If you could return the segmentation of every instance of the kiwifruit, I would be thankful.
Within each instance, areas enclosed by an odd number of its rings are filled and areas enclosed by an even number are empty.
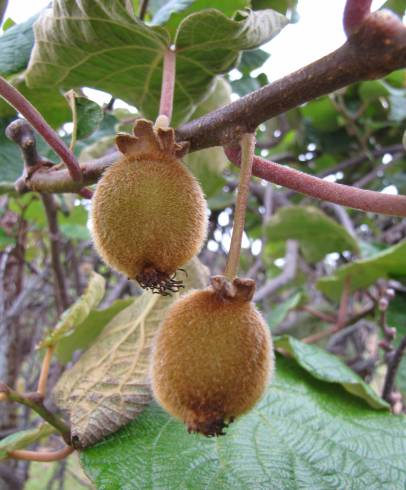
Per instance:
[[[119,134],[116,138],[117,147],[123,153],[123,157],[106,171],[97,185],[92,201],[92,235],[96,249],[102,258],[108,265],[132,279],[136,279],[141,286],[162,294],[168,294],[182,287],[181,281],[174,279],[177,270],[198,253],[205,239],[207,226],[206,203],[199,183],[180,161],[187,149],[185,145],[176,143],[173,128],[154,128],[152,122],[139,118],[134,127],[134,135]]]
[[[151,370],[152,389],[156,400],[167,412],[185,422],[190,432],[198,432],[208,436],[224,435],[223,431],[235,418],[251,409],[263,393],[270,379],[273,363],[272,341],[267,325],[251,300],[255,287],[255,282],[249,279],[235,279],[231,284],[222,276],[214,276],[208,289],[190,292],[178,300],[170,307],[157,335],[152,355]]]

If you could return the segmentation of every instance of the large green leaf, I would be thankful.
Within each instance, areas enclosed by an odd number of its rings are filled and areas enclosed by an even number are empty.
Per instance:
[[[332,299],[336,300],[340,297],[346,277],[350,277],[351,292],[361,289],[366,288],[371,285],[379,278],[401,278],[406,276],[406,241],[398,244],[365,259],[356,260],[337,269],[333,275],[321,278],[316,285],[324,294]]]
[[[406,421],[404,416],[396,416],[368,408],[363,401],[347,393],[340,387],[317,380],[292,361],[278,356],[275,379],[261,402],[248,414],[231,425],[226,436],[212,439],[197,435],[188,434],[184,426],[153,404],[137,419],[109,438],[81,454],[82,465],[98,490],[174,489],[179,490],[232,490],[265,489],[290,490],[304,489],[321,490],[352,489],[363,490],[380,489],[403,490],[406,479],[404,456],[406,449]]]
[[[11,75],[20,72],[27,66],[34,41],[33,25],[40,14],[36,14],[25,21],[8,29],[0,38],[0,73],[3,75]]]
[[[358,245],[353,236],[348,233],[346,229],[315,207],[292,206],[282,208],[272,217],[267,226],[267,232],[268,240],[276,241],[280,240],[295,239],[299,241],[301,249],[306,259],[310,262],[316,262],[324,258],[325,255],[332,252],[339,252],[347,250],[357,253],[359,252]]]
[[[52,9],[35,24],[36,41],[27,72],[27,81],[31,87],[61,87],[70,88],[84,85],[107,91],[131,104],[135,104],[147,117],[156,118],[160,98],[163,55],[170,42],[169,34],[161,27],[149,27],[127,12],[124,0],[84,0],[79,4],[73,0],[55,0]],[[270,10],[258,12],[247,11],[240,14],[236,20],[230,19],[219,10],[209,9],[191,15],[183,20],[176,34],[177,62],[174,114],[175,124],[189,116],[196,105],[208,92],[216,74],[224,73],[236,65],[241,50],[255,48],[275,36],[287,22],[284,16]]]
[[[43,423],[35,428],[24,430],[18,431],[4,438],[0,442],[0,460],[7,458],[7,453],[12,451],[25,448],[30,445],[36,442],[45,437],[47,437],[57,431],[54,427],[47,423]]]
[[[389,405],[377,395],[373,389],[367,384],[351,369],[336,356],[316,346],[307,344],[290,336],[283,336],[275,340],[275,347],[280,348],[287,352],[306,370],[316,378],[325,381],[332,383],[338,383],[347,391],[363,399],[372,407],[376,409],[389,409]]]

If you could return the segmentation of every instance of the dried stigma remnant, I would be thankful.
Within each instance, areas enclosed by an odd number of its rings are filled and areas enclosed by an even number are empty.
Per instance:
[[[176,143],[173,129],[168,127],[154,127],[152,122],[139,118],[134,127],[134,135],[120,134],[116,137],[116,143],[123,156],[119,161],[107,170],[98,184],[92,202],[92,235],[95,246],[99,254],[108,265],[132,279],[137,280],[142,287],[164,295],[178,291],[182,286],[182,281],[175,279],[176,271],[198,253],[206,237],[207,223],[206,202],[200,185],[179,159],[188,151],[186,145]]]

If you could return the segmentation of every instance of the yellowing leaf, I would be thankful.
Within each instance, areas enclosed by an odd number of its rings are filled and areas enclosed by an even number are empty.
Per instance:
[[[59,322],[56,326],[42,341],[38,347],[43,348],[53,346],[64,336],[69,334],[86,319],[92,309],[94,309],[100,302],[104,295],[105,289],[105,279],[100,275],[92,271],[88,285],[83,295],[69,308],[63,313]]]
[[[176,299],[178,295],[163,297],[146,291],[130,305],[119,313],[105,328],[94,344],[87,350],[74,367],[64,373],[54,390],[54,399],[60,408],[69,412],[73,442],[76,447],[86,447],[93,444],[135,418],[151,400],[148,376],[150,352],[154,336],[168,308]],[[186,267],[187,276],[184,282],[187,289],[204,287],[207,281],[207,272],[198,259],[194,259]]]

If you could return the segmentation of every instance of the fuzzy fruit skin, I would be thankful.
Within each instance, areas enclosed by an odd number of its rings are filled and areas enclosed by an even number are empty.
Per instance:
[[[210,287],[204,290],[191,292],[180,299],[171,307],[158,333],[153,352],[151,373],[153,393],[156,399],[166,411],[185,422],[190,431],[200,432],[209,436],[223,434],[222,429],[236,417],[250,410],[261,397],[269,382],[273,364],[272,342],[268,327],[253,303],[249,301],[226,301]]]
[[[92,202],[92,234],[95,246],[99,254],[108,265],[132,279],[136,278],[145,267],[150,267],[169,276],[199,252],[206,235],[206,204],[200,185],[178,159],[152,159],[144,155],[140,157],[131,155],[124,157],[107,170],[98,184]]]

